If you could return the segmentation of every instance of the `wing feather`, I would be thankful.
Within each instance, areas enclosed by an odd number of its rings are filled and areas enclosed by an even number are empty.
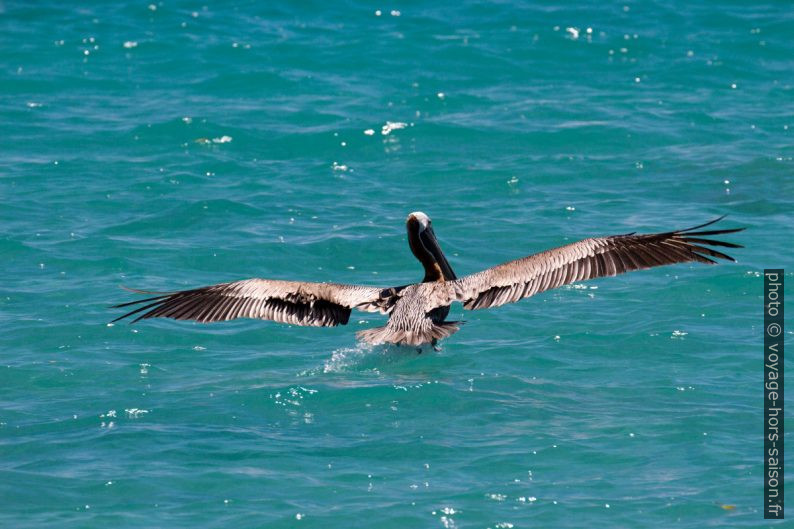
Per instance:
[[[741,245],[702,237],[739,232],[744,228],[695,231],[715,223],[724,217],[703,224],[683,230],[652,234],[628,234],[598,238],[591,238],[499,265],[453,281],[449,285],[450,298],[446,302],[462,301],[465,308],[472,310],[493,307],[534,295],[547,290],[578,281],[620,274],[630,271],[677,263],[694,262],[717,264],[713,258],[734,261],[732,257],[709,246],[717,246],[741,249]]]
[[[222,321],[239,318],[255,318],[308,326],[334,326],[347,323],[352,309],[374,312],[389,313],[404,287],[383,288],[331,283],[316,283],[258,279],[245,280],[168,293],[160,293],[132,290],[142,294],[159,294],[155,296],[117,305],[112,308],[135,307],[114,321],[137,315],[131,323],[144,319],[159,317],[204,322]]]

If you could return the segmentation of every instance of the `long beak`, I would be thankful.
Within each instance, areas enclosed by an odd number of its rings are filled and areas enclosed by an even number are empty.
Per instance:
[[[446,280],[455,280],[457,278],[441,249],[431,226],[419,232],[419,238],[421,243],[427,251],[431,254],[438,264]]]

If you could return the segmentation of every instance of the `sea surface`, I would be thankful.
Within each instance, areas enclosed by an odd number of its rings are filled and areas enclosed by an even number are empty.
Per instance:
[[[668,528],[783,527],[762,518],[762,269],[794,267],[794,10],[789,2],[671,1],[573,2],[203,2],[1,2],[0,17],[0,526],[10,528],[528,528]],[[122,312],[108,307],[138,297],[118,287],[174,290],[251,277],[395,285],[421,280],[423,270],[408,250],[404,221],[416,209],[427,213],[457,275],[591,236],[685,228],[728,214],[719,226],[748,228],[724,238],[746,247],[730,251],[738,263],[678,265],[568,286],[499,309],[471,312],[454,305],[450,317],[467,321],[438,351],[357,345],[354,331],[383,324],[384,316],[355,312],[347,327],[306,328],[249,320],[207,325],[166,320],[108,324]]]

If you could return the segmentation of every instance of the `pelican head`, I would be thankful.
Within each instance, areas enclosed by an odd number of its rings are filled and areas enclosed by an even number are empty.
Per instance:
[[[409,244],[412,252],[422,264],[425,270],[425,276],[422,282],[454,280],[456,276],[444,255],[435,236],[430,218],[424,213],[418,211],[409,214],[406,222]]]

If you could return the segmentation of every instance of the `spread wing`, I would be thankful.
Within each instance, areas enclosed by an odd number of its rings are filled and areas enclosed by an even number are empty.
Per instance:
[[[131,323],[148,318],[163,317],[181,320],[193,320],[204,323],[242,318],[253,318],[306,326],[334,326],[347,323],[352,309],[386,313],[390,312],[404,287],[384,288],[328,283],[297,282],[254,278],[245,280],[174,292],[161,292],[133,291],[144,294],[156,294],[155,296],[117,305],[112,308],[137,306],[134,310],[116,318],[114,322],[140,313]]]
[[[653,234],[629,234],[598,238],[591,238],[499,265],[459,279],[449,283],[451,301],[462,301],[466,309],[474,310],[498,306],[525,298],[547,290],[578,281],[620,274],[630,271],[677,263],[692,262],[716,264],[715,258],[735,261],[731,257],[709,247],[717,246],[741,249],[740,245],[702,237],[734,233],[745,228],[717,230],[696,231],[725,218],[721,217],[710,222],[683,230]]]

